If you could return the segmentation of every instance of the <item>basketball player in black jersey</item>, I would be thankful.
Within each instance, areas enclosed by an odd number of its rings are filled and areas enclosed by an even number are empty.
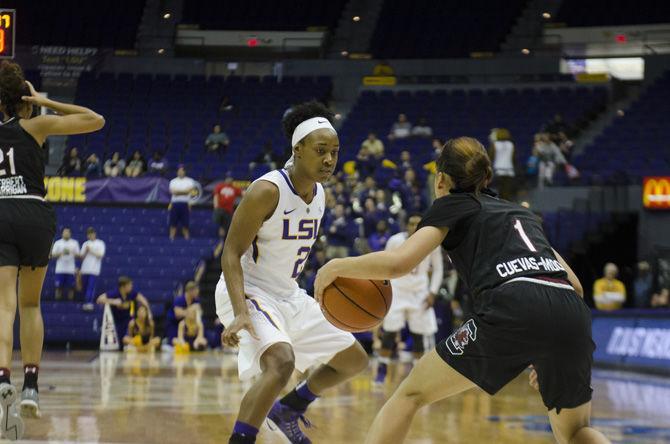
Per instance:
[[[416,232],[393,252],[378,252],[355,258],[336,259],[323,266],[317,276],[315,292],[319,301],[325,288],[337,277],[380,279],[391,279],[408,273],[441,244],[448,252],[459,274],[473,294],[473,313],[456,332],[420,361],[378,414],[367,437],[366,443],[401,443],[408,433],[413,417],[421,407],[478,386],[490,394],[494,394],[528,367],[533,366],[530,378],[531,385],[538,389],[546,406],[554,435],[558,443],[608,443],[608,439],[590,426],[592,352],[590,311],[581,298],[583,291],[579,281],[567,264],[549,245],[539,220],[527,209],[497,198],[487,187],[492,175],[490,161],[482,145],[475,139],[463,137],[446,142],[438,162],[438,171],[435,181],[436,200],[425,215]]]
[[[104,127],[104,118],[87,108],[57,102],[38,95],[31,84],[26,81],[19,65],[8,61],[0,63],[0,110],[2,118],[0,125],[0,409],[2,413],[0,420],[0,436],[10,439],[21,439],[23,424],[13,404],[17,397],[16,389],[10,384],[10,369],[12,360],[13,328],[17,302],[17,290],[20,319],[20,339],[25,380],[21,398],[21,415],[31,417],[39,417],[39,404],[37,380],[43,342],[44,328],[40,308],[40,296],[56,227],[55,212],[44,200],[44,155],[42,147],[48,135],[66,135],[92,132]],[[54,111],[59,115],[40,115],[33,118],[33,106],[43,106]]]

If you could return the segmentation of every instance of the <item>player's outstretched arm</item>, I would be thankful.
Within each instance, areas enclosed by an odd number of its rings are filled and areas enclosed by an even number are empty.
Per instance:
[[[251,245],[261,226],[275,211],[279,198],[278,188],[273,184],[267,181],[260,181],[253,184],[241,202],[234,214],[222,255],[221,263],[228,292],[236,319],[223,331],[222,340],[226,346],[235,346],[239,343],[238,331],[245,329],[253,336],[255,336],[245,299],[244,288],[244,280],[241,262],[242,257]]]
[[[337,277],[342,277],[364,279],[390,279],[403,276],[419,265],[421,261],[440,245],[446,236],[449,229],[428,226],[420,229],[405,241],[399,248],[389,251],[382,251],[361,256],[332,260],[319,269],[315,283],[315,294],[318,302],[326,287],[332,283]]]

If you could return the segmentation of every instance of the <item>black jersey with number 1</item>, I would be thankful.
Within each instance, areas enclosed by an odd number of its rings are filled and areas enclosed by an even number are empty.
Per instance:
[[[426,226],[448,227],[449,231],[443,243],[456,269],[475,297],[483,291],[497,286],[512,279],[542,276],[548,278],[567,280],[567,274],[556,258],[545,236],[539,218],[527,209],[499,198],[489,190],[484,190],[479,194],[460,192],[454,192],[435,201],[420,223],[419,228]]]
[[[43,150],[34,139],[20,124],[20,119],[13,117],[0,125],[0,197],[33,195],[43,197],[45,193],[44,182],[44,170],[45,164]]]

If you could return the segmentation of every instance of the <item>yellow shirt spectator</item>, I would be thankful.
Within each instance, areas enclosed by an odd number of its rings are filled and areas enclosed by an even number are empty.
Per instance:
[[[606,276],[595,281],[593,293],[596,307],[599,310],[608,311],[621,309],[626,300],[626,289],[624,283],[615,278],[618,273],[618,269],[616,265],[612,263],[605,264],[604,275]]]

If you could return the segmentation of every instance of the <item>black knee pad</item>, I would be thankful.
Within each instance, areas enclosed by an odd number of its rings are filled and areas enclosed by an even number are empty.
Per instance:
[[[413,333],[411,333],[412,341],[412,352],[419,353],[423,353],[424,351],[424,336],[419,334]]]
[[[397,344],[396,342],[396,338],[397,332],[387,332],[385,331],[382,336],[382,348],[386,350],[393,350],[395,349]]]

